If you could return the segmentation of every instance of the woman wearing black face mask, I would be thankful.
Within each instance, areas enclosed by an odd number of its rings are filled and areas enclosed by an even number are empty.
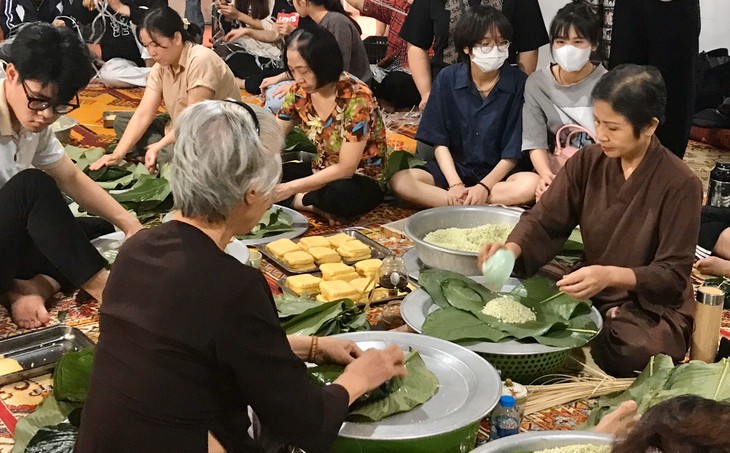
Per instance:
[[[443,69],[436,79],[420,123],[416,138],[435,147],[435,161],[428,161],[424,167],[404,170],[394,175],[390,182],[391,188],[400,198],[417,205],[427,207],[454,205],[479,205],[490,203],[510,205],[529,202],[534,193],[519,187],[511,174],[521,157],[522,113],[523,94],[526,75],[517,68],[505,64],[508,57],[512,28],[503,14],[493,7],[476,6],[465,13],[457,24],[454,41],[461,54],[462,62]]]

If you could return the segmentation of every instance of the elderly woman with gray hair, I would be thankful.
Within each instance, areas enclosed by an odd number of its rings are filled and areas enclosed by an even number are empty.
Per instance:
[[[175,220],[137,234],[124,244],[112,269],[100,314],[101,335],[97,348],[88,398],[84,407],[76,452],[163,451],[206,452],[209,432],[229,451],[263,452],[271,450],[255,435],[250,435],[249,407],[272,437],[312,452],[328,451],[353,400],[394,376],[403,374],[403,352],[397,348],[361,351],[354,343],[330,338],[288,337],[280,327],[270,289],[261,273],[222,252],[234,235],[247,233],[268,209],[281,172],[280,151],[283,139],[273,116],[260,109],[229,101],[205,101],[185,109],[176,126],[177,143],[171,170],[171,184],[178,213]],[[304,361],[347,363],[345,371],[333,385],[321,388],[308,381]]]

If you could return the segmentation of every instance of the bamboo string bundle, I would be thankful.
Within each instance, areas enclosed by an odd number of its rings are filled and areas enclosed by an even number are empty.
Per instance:
[[[614,378],[599,370],[583,364],[583,376],[561,375],[550,375],[543,385],[526,385],[529,392],[525,409],[525,415],[527,415],[576,401],[594,398],[625,390],[634,382],[635,378]]]

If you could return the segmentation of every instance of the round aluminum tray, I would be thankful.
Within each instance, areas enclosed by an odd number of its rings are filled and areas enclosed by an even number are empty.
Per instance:
[[[424,264],[421,260],[418,254],[418,250],[414,247],[413,247],[403,253],[402,258],[404,261],[407,273],[407,274],[413,281],[417,282],[420,275],[420,272],[426,269],[430,269],[430,267]]]
[[[524,343],[514,340],[496,343],[486,342],[465,342],[460,344],[473,351],[480,353],[507,355],[541,354],[562,351],[566,349],[548,346],[537,343]],[[431,312],[440,309],[433,302],[429,294],[424,289],[420,288],[403,298],[400,309],[402,318],[412,329],[420,333],[426,318]],[[597,326],[600,332],[603,322],[600,314],[594,306],[591,310],[591,318]],[[519,283],[518,279],[510,278],[502,289],[502,293],[512,291]],[[470,277],[477,282],[483,283],[484,277]]]
[[[597,445],[610,445],[614,439],[612,435],[587,431],[545,431],[543,432],[536,432],[524,433],[507,437],[493,441],[483,445],[472,451],[472,453],[511,453],[517,451],[536,451],[553,448],[584,444]]]
[[[469,276],[482,274],[477,264],[478,253],[459,251],[427,243],[423,239],[428,233],[445,228],[468,228],[490,224],[503,224],[516,225],[523,211],[523,209],[495,206],[451,206],[428,209],[418,212],[407,219],[404,230],[406,235],[413,241],[419,257],[426,266],[434,268],[448,270]]]
[[[502,384],[497,371],[485,360],[474,353],[460,346],[443,340],[421,335],[406,333],[377,331],[340,334],[335,337],[354,340],[361,349],[384,348],[391,344],[395,344],[404,349],[410,347],[417,349],[429,370],[438,377],[439,385],[437,393],[426,403],[408,412],[396,414],[374,423],[345,422],[338,433],[342,437],[370,440],[406,440],[431,437],[452,432],[480,420],[495,407],[501,394]]]
[[[292,231],[284,232],[274,235],[260,238],[244,239],[236,239],[242,244],[246,246],[253,246],[261,244],[265,244],[280,239],[292,239],[303,235],[309,228],[308,220],[304,215],[297,211],[287,207],[274,204],[271,208],[278,208],[289,214],[293,220]],[[166,222],[173,219],[174,211],[165,215],[162,221]]]
[[[121,246],[125,239],[124,233],[120,231],[101,236],[91,241],[92,244],[101,252],[117,249]],[[248,248],[239,241],[233,238],[224,251],[244,264],[249,264],[248,262],[250,254]]]

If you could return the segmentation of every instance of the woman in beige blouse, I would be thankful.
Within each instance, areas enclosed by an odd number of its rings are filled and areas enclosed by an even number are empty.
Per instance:
[[[193,25],[186,27],[179,15],[171,8],[165,7],[150,12],[141,24],[139,34],[140,40],[155,61],[142,100],[124,129],[119,143],[113,152],[102,157],[90,166],[92,170],[121,163],[126,154],[137,149],[146,149],[145,164],[151,172],[155,169],[160,152],[175,141],[174,131],[166,123],[155,119],[163,100],[172,123],[187,106],[206,100],[240,99],[240,94],[231,71],[224,61],[208,48],[192,43]],[[123,115],[118,115],[116,122],[125,121]]]

